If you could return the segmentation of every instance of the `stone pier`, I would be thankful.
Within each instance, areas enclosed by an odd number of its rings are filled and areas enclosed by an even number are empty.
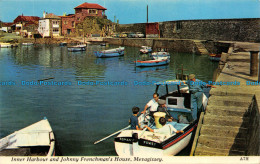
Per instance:
[[[215,85],[216,88],[211,89],[207,108],[203,118],[200,119],[200,121],[193,144],[193,149],[190,155],[201,156],[252,156],[250,155],[259,156],[260,154],[260,83],[257,76],[253,75],[250,72],[252,61],[250,63],[250,51],[259,52],[260,44],[242,43],[233,43],[233,47],[231,47],[226,61],[221,62],[225,63],[223,68],[216,81],[220,85]],[[252,63],[259,62],[255,55]]]

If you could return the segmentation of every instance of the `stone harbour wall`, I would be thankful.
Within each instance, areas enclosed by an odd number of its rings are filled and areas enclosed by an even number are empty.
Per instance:
[[[163,37],[170,38],[189,39],[210,40],[214,40],[237,41],[260,42],[260,18],[256,19],[230,19],[208,20],[191,20],[179,21],[165,22],[161,25],[161,29]]]
[[[188,39],[206,40],[221,41],[231,41],[254,42],[260,42],[260,18],[248,18],[246,19],[219,19],[197,20],[183,20],[175,21],[159,22],[160,36],[162,38]],[[146,23],[139,23],[135,24],[131,24],[119,25],[116,32],[143,32],[145,35],[145,29]]]
[[[247,146],[246,151],[246,155],[251,156],[259,156],[260,154],[260,92],[259,91],[254,97],[249,109],[249,117],[250,117],[248,130],[247,141],[246,140]]]

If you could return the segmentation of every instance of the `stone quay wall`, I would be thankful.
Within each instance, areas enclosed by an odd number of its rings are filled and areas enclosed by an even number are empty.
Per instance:
[[[259,92],[255,95],[254,96],[252,102],[249,108],[248,114],[250,118],[249,122],[248,134],[246,140],[247,145],[246,146],[246,155],[251,156],[259,156],[260,154],[260,92]]]
[[[248,18],[246,19],[219,19],[197,20],[183,20],[175,21],[159,22],[160,36],[162,38],[190,39],[206,40],[223,41],[231,41],[254,42],[260,42],[260,18]],[[145,35],[145,23],[139,23],[135,24],[127,24],[119,25],[117,29],[118,32],[143,32]]]

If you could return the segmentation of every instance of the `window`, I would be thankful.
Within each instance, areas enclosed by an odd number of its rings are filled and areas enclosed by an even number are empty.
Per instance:
[[[59,31],[59,29],[58,28],[54,28],[53,31],[54,33],[58,33]]]
[[[176,30],[180,30],[182,27],[182,25],[180,21],[179,20],[176,24]]]
[[[97,10],[95,9],[90,9],[89,12],[89,14],[97,14]]]
[[[72,27],[75,27],[75,23],[76,22],[72,21]]]
[[[175,33],[179,33],[181,31],[182,27],[182,22],[181,21],[177,21],[174,26],[173,29],[174,34]]]

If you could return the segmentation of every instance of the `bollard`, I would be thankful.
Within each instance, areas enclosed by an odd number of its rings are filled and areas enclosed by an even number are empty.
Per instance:
[[[250,76],[256,77],[257,75],[258,77],[258,63],[259,63],[258,59],[258,55],[259,51],[250,51]]]

